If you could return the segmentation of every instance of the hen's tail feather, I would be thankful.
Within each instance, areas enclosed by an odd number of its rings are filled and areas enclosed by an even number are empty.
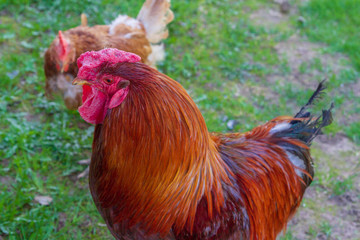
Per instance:
[[[86,27],[88,24],[87,18],[86,14],[82,13],[81,16],[81,26]]]
[[[168,33],[167,24],[173,20],[174,16],[173,12],[170,9],[170,0],[146,0],[141,9],[137,17],[137,18],[143,25],[145,29],[147,38],[151,44],[157,44],[162,40],[168,38]]]
[[[173,12],[170,9],[170,0],[146,0],[141,9],[136,19],[141,22],[145,29],[146,37],[150,41],[152,51],[148,58],[149,63],[151,66],[155,66],[157,62],[163,61],[165,57],[164,45],[160,42],[168,37],[168,32],[167,25],[173,20],[174,16]]]

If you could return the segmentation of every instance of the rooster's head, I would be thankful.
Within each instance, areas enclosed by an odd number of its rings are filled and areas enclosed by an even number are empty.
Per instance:
[[[142,59],[135,54],[112,48],[108,48],[98,51],[93,51],[84,53],[78,58],[77,62],[79,70],[77,77],[73,82],[74,85],[83,85],[83,105],[79,108],[79,112],[86,122],[97,124],[102,123],[105,117],[107,110],[119,106],[125,99],[129,91],[129,86],[131,83],[131,79],[126,77],[126,72],[130,71],[131,66],[125,64],[132,64],[140,61]]]

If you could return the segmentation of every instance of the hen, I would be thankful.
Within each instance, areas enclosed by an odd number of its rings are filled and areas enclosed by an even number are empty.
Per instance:
[[[83,85],[83,104],[79,109],[79,113],[85,121],[96,125],[94,136],[92,157],[90,166],[89,183],[93,200],[111,232],[116,239],[275,239],[279,232],[286,227],[287,222],[299,206],[305,190],[313,180],[313,164],[309,148],[312,141],[319,133],[322,128],[330,124],[332,120],[331,109],[323,110],[321,117],[314,118],[306,110],[324,88],[322,82],[306,105],[294,117],[286,116],[278,117],[245,133],[233,133],[229,134],[209,133],[202,115],[194,102],[180,84],[167,76],[140,62],[140,57],[134,54],[114,49],[106,49],[82,54],[78,61],[79,72],[72,84]]]
[[[78,70],[76,63],[77,58],[84,52],[94,50],[98,50],[109,47],[115,48],[135,53],[141,56],[143,63],[153,66],[164,58],[164,48],[160,41],[168,37],[167,24],[171,22],[173,18],[173,14],[170,8],[170,0],[147,0],[143,5],[136,19],[131,18],[125,15],[120,15],[109,25],[98,25],[91,27],[87,26],[87,20],[85,15],[81,15],[81,26],[62,32],[60,30],[58,35],[45,53],[45,60],[44,67],[46,78],[46,95],[49,96],[58,91],[63,97],[65,104],[68,109],[77,109],[81,104],[81,99],[82,91],[81,87],[71,85],[72,80],[76,77]]]

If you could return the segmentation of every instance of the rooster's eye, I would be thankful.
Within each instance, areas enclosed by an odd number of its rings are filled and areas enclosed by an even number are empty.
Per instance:
[[[109,78],[105,78],[107,79],[104,79],[104,82],[107,84],[112,84],[113,82],[113,80]]]

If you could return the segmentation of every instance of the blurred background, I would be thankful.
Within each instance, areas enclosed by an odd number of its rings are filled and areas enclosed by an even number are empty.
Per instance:
[[[294,0],[290,1],[250,0],[172,0],[172,8],[176,19],[169,25],[170,34],[166,42],[166,59],[158,66],[159,70],[178,81],[186,88],[201,110],[211,131],[246,131],[279,115],[293,115],[299,107],[306,102],[319,81],[328,78],[328,94],[318,107],[329,106],[330,100],[335,102],[335,121],[313,145],[312,152],[316,166],[314,181],[306,193],[299,210],[280,239],[360,239],[360,29],[360,0]],[[76,163],[90,156],[93,128],[82,120],[77,112],[66,109],[61,97],[49,101],[44,95],[45,80],[43,66],[43,54],[59,30],[65,30],[80,25],[80,13],[87,13],[89,25],[108,24],[120,13],[135,17],[143,4],[142,0],[47,1],[2,0],[0,7],[0,239],[112,239],[91,198],[86,179],[76,177],[87,167]]]

